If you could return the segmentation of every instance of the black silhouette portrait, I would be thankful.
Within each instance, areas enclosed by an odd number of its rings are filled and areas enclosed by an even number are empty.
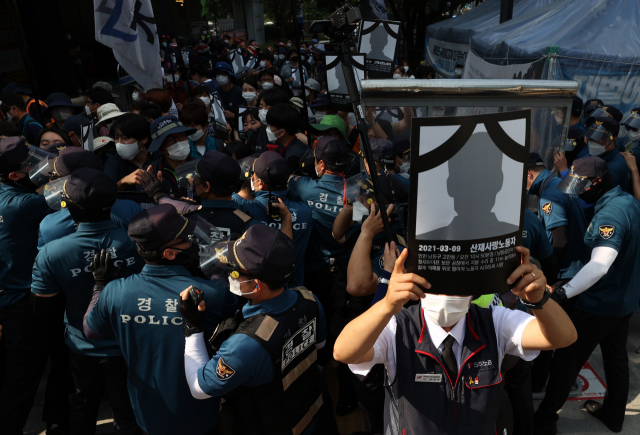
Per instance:
[[[379,25],[376,29],[369,34],[370,40],[371,49],[367,56],[368,58],[377,60],[392,61],[391,56],[386,52],[390,51],[393,55],[393,48],[390,50],[384,50],[389,41],[389,36],[386,29],[383,25]]]
[[[416,236],[420,240],[466,240],[487,238],[518,232],[518,225],[500,221],[492,210],[496,202],[496,197],[503,187],[504,177],[502,166],[504,156],[502,152],[494,143],[487,132],[478,132],[471,135],[466,144],[447,162],[449,173],[446,183],[447,193],[453,200],[456,215],[448,225]]]

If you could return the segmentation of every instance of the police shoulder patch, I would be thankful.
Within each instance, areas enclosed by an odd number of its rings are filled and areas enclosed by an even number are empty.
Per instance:
[[[551,216],[550,215],[552,211],[552,204],[549,200],[549,202],[547,202],[542,205],[542,209],[543,213],[547,216]]]
[[[611,238],[614,234],[615,230],[615,226],[611,225],[603,225],[599,226],[599,234],[603,239],[607,240]]]
[[[220,357],[217,364],[215,374],[216,378],[222,381],[225,381],[229,379],[234,375],[236,371],[229,365],[224,361],[222,357]]]

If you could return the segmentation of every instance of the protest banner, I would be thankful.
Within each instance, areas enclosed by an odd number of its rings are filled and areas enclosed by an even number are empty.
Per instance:
[[[337,110],[351,112],[353,111],[345,77],[343,71],[339,56],[335,55],[325,55],[325,59],[327,82],[327,92],[330,98],[331,106]],[[365,77],[365,64],[366,56],[362,54],[354,54],[351,60],[356,78],[356,83],[359,93],[361,92],[360,83]]]
[[[366,55],[366,69],[369,79],[373,79],[392,78],[394,61],[396,55],[397,41],[399,36],[398,32],[400,23],[396,21],[384,21],[362,20],[358,53]]]

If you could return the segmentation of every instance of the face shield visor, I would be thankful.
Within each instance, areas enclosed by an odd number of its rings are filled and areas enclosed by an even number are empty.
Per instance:
[[[594,111],[590,113],[589,117],[592,118],[605,117],[612,118],[610,114],[603,108],[597,107]]]
[[[197,170],[197,165],[199,160],[192,161],[186,162],[180,165],[175,169],[175,173],[176,179],[180,188],[187,190],[189,199],[193,199],[194,195],[195,187],[201,184],[200,177]]]
[[[238,163],[241,168],[241,182],[251,178],[252,174],[254,171],[254,165],[257,157],[253,156],[249,156],[239,160]]]
[[[600,104],[602,103],[598,103],[594,104],[588,103],[585,107],[583,114],[584,119],[586,119],[592,115],[596,109],[604,107]]]
[[[362,217],[370,215],[370,206],[375,203],[375,193],[373,189],[373,184],[371,178],[365,173],[361,173],[346,180],[346,202],[353,205],[353,221],[358,222],[362,221]]]
[[[59,210],[67,206],[68,197],[65,191],[65,187],[66,183],[69,179],[69,176],[67,176],[50,182],[44,185],[43,194],[48,205],[51,209],[55,210]]]
[[[622,120],[621,125],[625,126],[627,130],[636,130],[640,129],[640,115],[636,112],[634,111],[624,119]]]
[[[234,257],[229,253],[233,248],[235,241],[241,237],[238,233],[233,233],[228,236],[211,244],[209,248],[206,256],[200,255],[200,266],[203,273],[210,279],[226,279],[230,272],[239,267],[232,260]]]
[[[49,177],[55,174],[53,167],[53,163],[56,156],[42,149],[28,145],[29,153],[26,159],[22,162],[20,171],[25,173],[28,171],[31,181],[40,186],[44,185],[49,179]]]
[[[564,151],[567,152],[572,152],[576,147],[578,143],[578,140],[576,139],[567,139],[565,143],[565,147]]]
[[[593,184],[591,179],[585,176],[581,176],[575,173],[572,166],[572,170],[564,176],[560,183],[558,184],[557,189],[567,194],[572,194],[579,195],[583,193],[589,189]]]
[[[587,130],[584,135],[588,140],[593,141],[598,143],[602,146],[606,147],[613,142],[614,137],[611,133],[607,131],[603,125],[596,122],[590,126]]]

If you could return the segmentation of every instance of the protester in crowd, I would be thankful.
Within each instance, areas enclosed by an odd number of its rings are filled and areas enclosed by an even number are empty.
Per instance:
[[[43,126],[30,116],[26,111],[26,105],[22,97],[17,94],[9,93],[4,93],[0,95],[0,109],[5,116],[4,120],[13,122],[22,133],[24,136],[28,144],[36,145],[39,134]]]
[[[258,83],[256,79],[248,77],[243,80],[242,87],[242,96],[245,100],[247,106],[252,107],[256,107],[257,101],[257,96],[259,92],[260,88]]]
[[[194,82],[195,82],[194,86],[206,86],[212,92],[216,91],[221,85],[216,81],[208,77],[209,72],[206,66],[201,64],[196,64],[192,66],[190,71]]]
[[[204,108],[196,105],[189,105],[184,107],[180,118],[185,127],[192,128],[196,130],[193,134],[189,135],[190,155],[195,159],[199,159],[208,151],[218,151],[218,144],[222,150],[225,144],[220,140],[205,134],[207,123],[207,114]]]
[[[17,127],[14,123],[5,121],[0,121],[0,139],[4,139],[9,137],[22,136],[22,133]]]
[[[230,63],[218,62],[213,70],[217,82],[221,85],[217,92],[218,92],[223,105],[225,118],[229,120],[236,118],[238,106],[246,105],[246,101],[242,96],[242,92],[241,88],[234,84],[235,80],[235,76]]]
[[[85,111],[86,115],[92,118],[97,119],[97,112],[100,106],[106,104],[110,103],[115,104],[115,101],[113,97],[110,92],[103,88],[99,87],[95,87],[88,92],[86,100]]]
[[[155,103],[150,100],[144,101],[138,101],[133,104],[131,109],[131,113],[139,115],[145,118],[150,124],[153,120],[158,118],[162,116],[162,112],[159,105]]]
[[[415,77],[407,59],[401,59],[399,63],[400,71],[402,78],[407,79],[414,79]]]
[[[13,93],[19,95],[25,103],[26,107],[26,112],[34,119],[43,126],[52,121],[43,115],[47,105],[43,101],[33,98],[31,89],[13,82],[12,82],[3,87],[1,93]]]
[[[82,134],[82,126],[88,122],[88,118],[83,115],[71,115],[65,122],[62,128],[68,135],[72,142],[73,146],[79,147],[83,147]]]
[[[151,89],[144,93],[142,97],[141,96],[141,101],[148,101],[154,103],[158,105],[161,111],[161,116],[166,116],[172,107],[172,97],[168,93],[167,89]]]
[[[178,111],[182,111],[182,105],[184,101],[192,96],[194,86],[187,82],[183,81],[182,77],[179,73],[178,65],[166,63],[164,68],[167,85],[167,93],[175,104]]]
[[[291,172],[298,168],[299,162],[302,156],[307,150],[307,146],[298,139],[296,135],[301,123],[301,118],[297,110],[290,103],[280,103],[269,109],[266,116],[267,126],[266,131],[269,142],[276,145],[275,149],[285,160],[289,166]]]
[[[63,130],[55,126],[42,129],[38,138],[37,146],[49,152],[56,154],[68,146],[74,146],[74,145],[68,134]]]
[[[98,120],[96,124],[97,132],[99,136],[108,136],[111,124],[114,122],[114,119],[126,113],[121,111],[116,105],[112,103],[101,105],[97,112],[97,116]]]
[[[282,66],[280,73],[282,80],[288,84],[292,89],[295,96],[301,95],[302,91],[302,85],[308,78],[308,71],[304,68],[300,71],[299,57],[297,51],[293,50],[288,50],[287,55],[288,63]],[[296,77],[292,76],[294,71],[296,71]]]
[[[73,103],[67,94],[61,93],[52,93],[47,98],[48,103],[46,108],[44,108],[42,115],[47,118],[53,118],[58,127],[62,127],[67,119],[71,116],[80,113],[81,107]]]

